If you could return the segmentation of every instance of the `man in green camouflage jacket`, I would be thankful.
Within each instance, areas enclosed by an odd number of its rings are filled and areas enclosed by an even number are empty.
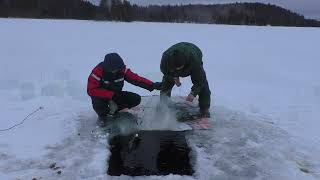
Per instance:
[[[195,45],[191,43],[185,42],[181,42],[172,46],[164,52],[162,57],[161,62],[160,68],[163,74],[162,87],[160,94],[162,100],[167,98],[171,96],[171,92],[174,85],[180,86],[181,85],[179,77],[185,77],[190,75],[193,85],[189,94],[186,100],[192,102],[197,95],[199,96],[199,101],[200,113],[202,117],[210,117],[210,111],[209,113],[210,103],[210,96],[211,94],[203,65],[202,58],[202,53],[200,49]]]

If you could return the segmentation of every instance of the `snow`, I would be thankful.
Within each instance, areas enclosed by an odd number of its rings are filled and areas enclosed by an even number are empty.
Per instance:
[[[149,23],[134,22],[130,23],[63,20],[0,19],[0,101],[1,111],[0,129],[6,129],[22,121],[26,116],[40,107],[45,107],[31,116],[21,125],[9,131],[0,132],[0,179],[30,179],[34,178],[53,179],[132,179],[128,176],[112,177],[106,175],[107,161],[110,155],[108,148],[108,135],[96,128],[96,116],[92,109],[90,100],[86,93],[86,84],[87,78],[93,67],[103,59],[106,52],[118,52],[132,70],[155,81],[160,81],[162,77],[159,68],[160,59],[163,51],[174,43],[185,41],[194,43],[202,49],[204,56],[204,65],[213,95],[211,111],[213,115],[212,122],[213,129],[209,131],[197,131],[188,136],[188,141],[193,150],[196,173],[192,177],[172,175],[161,177],[154,176],[146,177],[138,177],[134,179],[296,179],[318,179],[320,175],[320,135],[319,131],[320,87],[319,61],[320,55],[317,50],[320,45],[320,28],[257,27],[218,25]],[[183,78],[182,87],[174,89],[173,96],[186,96],[190,89],[191,83],[190,78]],[[151,92],[126,84],[124,89],[144,95],[157,95],[159,92]],[[173,126],[169,120],[162,124],[156,124],[145,121],[144,128],[164,127]],[[144,97],[143,102],[146,106],[154,103]],[[55,162],[60,168],[55,170],[48,167]],[[56,173],[61,170],[61,174]]]

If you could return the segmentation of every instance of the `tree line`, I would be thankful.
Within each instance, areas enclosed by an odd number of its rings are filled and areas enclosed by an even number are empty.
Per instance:
[[[224,24],[243,25],[261,25],[284,26],[307,26],[320,27],[320,22],[312,19],[307,19],[303,16],[280,7],[271,4],[255,3],[237,3],[210,5],[152,5],[145,7],[130,4],[127,0],[101,0],[100,5],[96,6],[87,1],[79,0],[0,0],[0,17],[44,18],[71,19],[104,20],[126,21],[169,22],[186,23],[184,22],[195,23]]]

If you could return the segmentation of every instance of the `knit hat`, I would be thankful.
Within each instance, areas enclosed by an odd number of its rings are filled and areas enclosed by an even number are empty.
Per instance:
[[[111,72],[117,70],[123,69],[125,66],[125,65],[122,58],[116,53],[108,53],[110,54],[106,54],[104,60],[103,64],[104,66],[104,70],[107,72]]]

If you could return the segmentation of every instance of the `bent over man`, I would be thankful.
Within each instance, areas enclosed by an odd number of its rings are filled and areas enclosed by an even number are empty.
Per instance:
[[[174,85],[180,86],[181,85],[179,77],[184,77],[191,76],[191,78],[193,85],[189,94],[186,100],[192,102],[196,96],[199,96],[199,101],[200,113],[201,117],[210,117],[210,111],[209,113],[211,91],[210,91],[205,71],[203,67],[202,57],[202,53],[200,49],[195,45],[191,43],[185,42],[181,42],[172,46],[165,51],[162,56],[160,68],[163,74],[162,87],[160,94],[162,100],[166,99],[166,98],[171,96],[171,92]]]

